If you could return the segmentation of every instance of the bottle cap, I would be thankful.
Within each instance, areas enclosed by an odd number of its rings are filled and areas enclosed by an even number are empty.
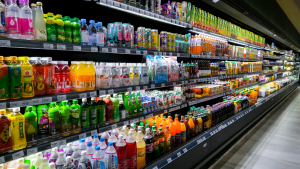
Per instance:
[[[55,147],[51,149],[53,150],[51,151],[55,152],[59,149],[56,147]]]
[[[119,104],[124,104],[124,102],[122,101],[120,101]]]
[[[68,163],[72,160],[71,157],[72,156],[67,156],[66,159],[67,164]]]
[[[6,110],[4,109],[0,109],[0,114],[5,114],[6,112]]]
[[[36,5],[38,6],[42,6],[42,2],[37,2]]]
[[[91,147],[92,146],[92,142],[88,142],[90,143],[87,143],[87,147]]]
[[[58,155],[60,157],[64,156],[64,152],[59,152]]]
[[[47,162],[48,164],[48,159],[45,157],[44,157],[41,159],[42,163],[46,163]]]
[[[47,13],[48,16],[52,16],[53,18],[53,13]]]
[[[35,3],[31,3],[31,7],[36,7],[36,4]]]
[[[170,127],[167,125],[166,128],[167,129]]]
[[[89,64],[93,64],[93,61],[88,61],[85,63]]]
[[[23,165],[22,169],[29,169],[29,164],[25,164],[27,163],[23,164]]]
[[[98,138],[98,134],[95,134],[93,138]]]
[[[80,142],[83,143],[85,142],[85,139],[81,139]]]
[[[9,57],[12,59],[10,60],[16,61],[18,59],[16,58],[18,57],[14,56]]]
[[[97,22],[97,26],[102,26],[102,22]]]
[[[113,144],[113,142],[109,142],[108,145],[108,146],[112,146]]]
[[[77,104],[78,102],[79,101],[75,99],[71,102],[73,102],[73,104]]]
[[[70,147],[73,145],[70,143],[68,143],[67,146]]]
[[[82,102],[86,103],[87,101],[87,99],[86,98],[82,98]]]
[[[90,20],[89,23],[91,24],[95,24],[95,21],[94,20]]]
[[[86,19],[81,19],[81,23],[85,23],[84,24],[86,23]]]
[[[102,138],[101,137],[100,142],[104,142],[105,140],[106,139]]]
[[[74,151],[78,151],[79,149],[78,145],[77,147],[76,145],[74,148]]]
[[[82,151],[81,153],[81,157],[82,156],[86,155],[86,151]]]
[[[97,99],[95,97],[91,97],[91,100],[94,101]]]
[[[86,61],[81,61],[82,64],[87,64]]]
[[[96,151],[100,150],[100,146],[96,146],[95,149]]]

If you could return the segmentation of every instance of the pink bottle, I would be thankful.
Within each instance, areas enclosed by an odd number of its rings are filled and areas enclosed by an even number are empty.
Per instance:
[[[120,169],[122,168],[124,169],[128,168],[127,163],[127,149],[126,142],[124,140],[122,135],[120,135],[118,140],[116,144],[116,150],[118,158],[118,162],[119,166]]]
[[[59,73],[60,73],[61,90],[66,93],[71,91],[70,73],[70,67],[68,65],[68,61],[59,61],[61,64]]]
[[[132,133],[133,132],[129,131],[128,136],[126,140],[127,152],[127,164],[129,169],[132,169],[137,168],[137,151],[136,142],[133,136],[132,137]]]
[[[112,142],[114,147],[116,148],[116,143],[118,140],[116,136],[115,137],[115,132],[114,129],[111,133],[111,135],[108,140],[108,142]]]
[[[20,13],[20,9],[16,2],[18,0],[6,0],[9,5],[6,8],[6,16],[7,30],[8,38],[20,39],[21,33],[21,24]]]
[[[23,1],[19,1],[21,6],[22,3],[23,5],[22,7],[20,6],[21,10],[20,11],[20,16],[22,28],[21,29],[21,39],[30,40],[34,40],[33,27],[32,15],[32,11],[30,7],[29,6],[29,0],[21,0]]]
[[[62,61],[52,61],[52,62],[54,66],[54,75],[56,86],[56,93],[61,92],[62,89],[61,84],[61,78],[60,74],[61,76],[60,69],[60,62]]]
[[[108,144],[108,140],[110,136],[108,132],[106,131],[101,134],[101,138],[105,139],[106,146]],[[101,149],[102,149],[102,148],[101,147]]]

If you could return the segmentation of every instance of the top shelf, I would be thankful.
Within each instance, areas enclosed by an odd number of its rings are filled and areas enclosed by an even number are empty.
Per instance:
[[[283,54],[284,54],[286,53],[278,50],[277,50],[267,47],[265,47],[264,50],[272,51],[276,53]]]

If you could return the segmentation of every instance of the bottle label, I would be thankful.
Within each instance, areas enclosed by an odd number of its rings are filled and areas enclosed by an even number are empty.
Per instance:
[[[33,82],[32,84],[33,77],[33,73],[31,68],[28,67],[26,68],[21,71],[23,82],[23,91],[22,89],[23,93],[25,93],[29,94],[33,93]]]
[[[127,155],[127,160],[128,168],[136,168],[137,166],[137,156],[133,156],[129,157]]]
[[[166,145],[167,143],[166,147],[167,145],[167,151],[170,151],[171,149],[171,135],[170,133],[168,137],[166,137]]]
[[[115,154],[105,153],[105,162],[107,166],[107,168],[112,169],[118,169],[118,160],[116,152]]]
[[[75,167],[73,168],[76,169],[77,169],[79,164],[80,155],[75,159],[76,158],[72,158],[72,162],[73,162]]]
[[[181,140],[186,140],[186,131],[182,131],[181,134]]]
[[[59,130],[58,130],[60,127],[60,114],[57,109],[58,108],[49,108],[48,112],[49,111],[48,115],[49,114],[50,114],[49,121],[49,133],[53,135],[59,134]]]
[[[82,109],[81,114],[82,127],[88,127],[90,125],[89,118],[89,113],[87,108],[83,108],[85,109]]]
[[[68,73],[63,73],[63,74],[60,81],[61,85],[60,83],[61,89],[66,90],[67,89],[71,89],[70,74]]]
[[[96,44],[96,34],[94,33],[90,34],[89,35],[89,45],[94,44]]]
[[[91,119],[90,123],[93,125],[97,124],[98,123],[97,118],[97,109],[95,108],[91,109],[90,110],[90,119]]]
[[[107,106],[104,105],[98,105],[99,119],[99,123],[105,123],[106,121],[106,116],[105,118],[106,112],[105,114],[106,110],[105,107]]]
[[[1,81],[0,86],[0,98],[6,99],[9,97],[8,82],[7,84],[8,80],[8,69],[6,65],[0,65],[0,83]]]
[[[91,88],[95,88],[95,76],[93,75],[85,75],[86,87],[86,88],[91,89]]]
[[[181,143],[181,133],[176,133],[175,138],[176,145],[182,144]]]
[[[55,165],[56,167],[56,169],[63,169],[64,168],[64,164],[60,165]]]
[[[46,94],[54,94],[56,92],[57,86],[59,90],[59,86],[60,87],[56,81],[60,80],[59,79],[55,80],[54,75],[54,66],[45,66],[44,75],[46,87]]]
[[[146,153],[152,153],[153,151],[153,143],[149,143],[151,144],[146,144]]]
[[[153,149],[154,152],[156,157],[159,156],[160,152],[159,154],[160,150],[159,152],[159,142],[157,139],[157,141],[152,144],[154,144]]]
[[[163,138],[159,138],[159,146],[160,152],[164,152],[165,150],[165,139]]]
[[[79,114],[80,116],[79,111],[79,110],[77,107],[76,109],[72,108],[70,109],[71,117],[71,123],[78,124],[80,123],[80,119]]]
[[[33,71],[34,85],[35,94],[38,95],[44,95],[45,93],[44,77],[44,67],[33,67]]]
[[[124,119],[126,118],[126,110],[122,110],[121,113],[121,118]]]
[[[43,134],[48,132],[49,128],[48,112],[48,108],[47,106],[42,108],[41,108],[40,112],[41,111],[40,113],[38,109],[38,115],[39,113],[38,117],[39,129],[39,133]]]
[[[34,32],[34,39],[36,40],[43,41],[47,41],[47,34],[46,30],[42,29],[35,29]]]
[[[96,36],[97,42],[97,44],[102,45],[104,45],[104,38],[105,36],[103,32],[97,32]]]
[[[92,169],[92,166],[89,160],[88,161],[83,163],[81,162],[79,162],[78,169]]]
[[[8,34],[20,34],[21,32],[20,33],[21,29],[21,21],[19,17],[9,16],[11,17],[7,17],[7,21],[8,25],[7,24]],[[17,15],[15,16],[18,16],[18,12]]]
[[[105,169],[104,157],[100,158],[93,158],[93,163],[94,163],[96,168],[94,169]]]
[[[25,126],[26,126],[25,130],[27,134],[26,133],[27,141],[32,141],[36,140],[37,136],[37,117],[35,113],[30,113],[25,116]]]
[[[86,43],[90,42],[89,41],[88,31],[86,30],[82,30],[80,31],[81,33],[81,42]]]
[[[117,107],[113,107],[113,119],[115,120],[119,119],[119,108]]]
[[[127,160],[123,160],[125,161],[118,161],[118,165],[119,169],[128,169]]]
[[[172,147],[174,147],[176,144],[175,140],[176,136],[175,134],[175,136],[171,136],[170,145]]]
[[[21,18],[22,27],[21,31],[22,35],[29,35],[33,36],[33,25],[32,20],[30,15],[30,19],[28,18]],[[25,14],[26,12],[28,10],[25,10]]]
[[[137,157],[141,157],[139,158],[144,157],[145,158],[146,153],[145,155],[146,151],[146,147],[142,147],[144,148],[137,148]]]
[[[86,84],[84,80],[85,76],[86,75],[79,75],[75,76],[75,81],[76,89],[85,89],[86,88]]]
[[[0,133],[0,138],[1,138],[0,142],[2,145],[6,145],[7,144],[11,134],[10,131],[10,126],[8,124],[4,124],[2,130],[1,135]]]

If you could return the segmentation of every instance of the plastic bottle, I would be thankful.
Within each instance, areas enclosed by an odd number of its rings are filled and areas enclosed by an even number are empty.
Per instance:
[[[41,159],[41,165],[37,168],[42,169],[48,169],[48,163],[49,165],[48,160],[45,156],[44,158]]]
[[[81,132],[81,107],[78,103],[78,100],[75,99],[74,98],[73,103],[70,108],[70,115],[72,116],[70,116],[71,132],[75,134]]]
[[[49,125],[48,112],[48,106],[46,105],[39,105],[37,108],[38,125],[38,134],[44,134],[48,133],[49,129]]]
[[[81,118],[82,126],[83,128],[91,126],[90,125],[90,118],[89,105],[87,104],[87,100],[88,99],[84,98],[82,100],[81,106],[80,104],[81,108]]]
[[[137,157],[136,142],[135,137],[134,139],[132,131],[129,131],[128,136],[126,140],[127,152],[127,160],[128,168],[136,168],[137,166]]]
[[[96,26],[97,26],[96,42],[96,45],[99,46],[104,46],[105,38],[105,34],[104,30],[102,26],[102,22],[97,22]]]
[[[88,45],[89,41],[89,32],[88,28],[89,29],[86,23],[86,19],[81,19],[81,27],[80,31],[81,35],[81,44],[84,45]]]
[[[80,157],[78,168],[83,169],[87,169],[92,168],[91,162],[87,155],[86,156],[86,151],[82,151],[81,154],[81,159]]]
[[[145,161],[146,153],[146,145],[144,140],[143,139],[143,135],[142,131],[138,131],[137,139],[136,143],[137,147],[137,169],[139,169],[145,166],[146,164],[146,159]]]
[[[166,138],[163,132],[161,126],[159,129],[159,150],[161,155],[165,153],[165,142]]]
[[[37,142],[38,131],[37,126],[37,115],[33,110],[32,106],[28,106],[28,108],[24,115],[25,119],[25,126],[26,138],[28,146],[31,146],[36,144]]]
[[[143,107],[141,99],[141,96],[137,96],[136,107],[137,105],[137,115],[143,115]]]
[[[22,169],[29,169],[29,164],[23,164]]]
[[[18,0],[8,0],[6,1],[10,3],[10,5],[6,6],[6,13],[7,29],[8,38],[19,39],[20,39],[21,35],[21,24],[20,13],[20,9],[16,2]]]
[[[8,151],[12,150],[12,142],[11,123],[11,119],[8,118],[5,113],[6,113],[5,109],[0,109],[0,133],[4,135],[5,135],[6,133],[7,137],[0,137],[0,153],[4,153]]]
[[[86,151],[87,146],[85,142],[85,139],[80,139],[79,148],[79,152]]]
[[[52,63],[52,58],[50,57],[48,57],[46,63],[44,65],[44,75],[46,91],[46,94],[51,95],[55,94],[56,93],[56,89],[57,87],[55,83],[56,83],[55,77],[54,74],[55,74],[54,65]]]
[[[100,149],[100,146],[96,146],[95,148],[95,152],[92,157],[93,161],[92,166],[93,164],[93,169],[105,169],[105,162],[103,153]]]
[[[110,100],[110,95],[107,95],[106,99],[104,99],[104,100],[106,104],[106,122],[110,124],[113,123],[113,111],[112,106],[113,108],[113,103],[111,99]]]
[[[9,84],[8,82],[9,78],[8,69],[7,65],[3,62],[3,56],[0,56],[0,71],[4,73],[3,74],[0,78],[0,87],[2,91],[0,94],[0,100],[7,100],[9,97]]]
[[[35,17],[33,17],[34,19],[33,31],[34,33],[34,40],[41,41],[47,41],[47,33],[45,21],[44,16],[42,4],[41,2],[37,2],[36,5],[37,6],[36,9]]]
[[[11,62],[8,66],[9,82],[10,82],[9,89],[9,98],[12,99],[17,99],[22,97],[21,84],[21,68],[19,64],[17,62],[17,57],[15,56],[11,56]]]
[[[186,124],[185,126],[183,119],[181,122],[181,143],[185,143],[186,141]]]
[[[21,39],[30,40],[34,40],[33,27],[33,22],[32,18],[33,14],[31,8],[29,6],[29,0],[24,0],[24,5],[20,10],[20,16],[19,14],[21,21]]]
[[[103,98],[104,97],[100,96],[98,101],[97,104],[98,122],[101,124],[99,125],[104,125],[106,121],[106,104],[104,100],[103,102]]]
[[[67,101],[63,101],[62,104],[63,105],[59,108],[60,114],[60,122],[61,122],[60,126],[60,130],[61,136],[69,136],[71,134],[71,130],[70,117],[71,115],[69,106],[67,105]]]
[[[55,21],[53,17],[53,13],[47,13],[48,17],[47,18],[46,24],[47,34],[47,41],[50,42],[56,42],[57,40],[56,36],[57,36],[56,34]]]
[[[90,22],[90,24],[88,28],[89,36],[89,40],[88,45],[96,46],[96,44],[97,40],[96,42],[97,29],[95,25],[95,21],[94,20],[90,20],[89,24]]]
[[[57,153],[58,148],[57,147],[53,147],[55,148],[52,148],[52,150],[51,154],[49,158],[49,163],[54,162],[52,163],[56,163],[56,162],[58,158],[58,151]]]
[[[178,116],[179,115],[175,114],[175,118],[174,123],[176,127],[176,132],[175,141],[176,145],[180,145],[181,143],[181,125],[179,121],[178,120]]]
[[[97,125],[98,123],[98,119],[97,108],[97,104],[95,100],[97,99],[95,97],[91,97],[91,103],[90,101],[89,105],[88,109],[89,107],[90,119],[90,124],[93,125]]]
[[[22,90],[22,97],[32,97],[36,94],[34,94],[33,77],[32,66],[29,62],[28,63],[29,59],[28,57],[24,57],[24,59],[21,65],[21,72]]]
[[[116,148],[116,143],[118,139],[117,138],[115,135],[115,131],[114,130],[111,132],[111,136],[109,137],[108,142],[112,142],[115,148]]]
[[[190,137],[194,137],[195,135],[195,125],[192,118],[192,115],[190,115],[188,123],[190,128]]]
[[[79,19],[75,17],[74,16],[72,23],[71,22],[72,28],[72,35],[73,39],[72,39],[74,44],[81,44],[81,38],[80,25],[78,21],[79,21]]]
[[[17,108],[13,108],[13,112],[10,114],[8,116],[11,121],[11,134],[12,138],[13,150],[17,150],[24,149],[27,145],[25,130],[25,117],[20,113],[20,109],[18,106]]]
[[[124,140],[123,135],[120,135],[118,140],[116,144],[116,150],[118,158],[118,162],[119,168],[127,168],[127,149],[126,142]]]
[[[153,132],[153,150],[155,157],[156,158],[160,156],[159,141],[160,141],[159,138],[159,133],[157,133],[155,129],[151,132]]]
[[[105,163],[107,168],[112,169],[117,169],[118,167],[118,160],[117,153],[114,147],[112,142],[109,142],[108,144],[108,148],[106,149],[104,159],[105,157]]]
[[[125,108],[124,103],[125,102],[121,101],[119,103],[119,114],[120,120],[122,120],[126,118],[126,112]]]
[[[33,75],[33,79],[34,89],[35,95],[45,95],[46,92],[45,91],[44,73],[44,67],[41,63],[41,58],[39,57],[32,57],[29,59],[33,61],[32,67]]]
[[[65,38],[65,43],[72,43],[72,27],[71,20],[69,16],[65,16],[63,22],[64,22]]]
[[[155,159],[155,156],[153,148],[154,148],[153,137],[150,133],[150,128],[146,128],[146,133],[143,139],[144,139],[146,146],[146,164],[148,164]]]
[[[55,102],[53,102],[49,104],[48,114],[49,124],[49,132],[51,136],[49,137],[55,138],[59,136],[60,132],[60,117],[59,108],[57,107]]]
[[[69,156],[67,157],[66,158],[66,163],[65,168],[68,169],[74,169],[75,166],[73,162],[72,161],[71,157]]]
[[[62,43],[66,42],[65,41],[65,37],[64,22],[62,20],[62,15],[58,14],[57,13],[55,21],[56,29],[56,38],[57,42]]]
[[[92,162],[92,157],[94,153],[94,149],[95,150],[92,146],[92,142],[88,142],[90,143],[87,143],[86,153],[91,162]]]
[[[120,121],[119,112],[119,99],[117,98],[117,94],[115,94],[114,93],[113,98],[111,98],[113,104],[112,108],[113,112],[113,122],[118,122]]]
[[[85,70],[86,72],[85,80],[86,82],[86,90],[95,90],[95,71],[96,71],[93,65],[93,62],[92,61],[88,61],[87,64],[87,66]]]
[[[132,117],[137,116],[137,106],[135,96],[134,92],[133,94],[132,92],[130,101],[131,105],[131,115],[130,116]]]
[[[71,157],[72,158],[72,162],[73,162],[75,166],[74,169],[77,169],[78,167],[79,161],[81,157],[81,155],[79,151],[79,147],[74,147],[74,151]]]
[[[75,69],[77,66],[77,61],[71,61],[70,70],[70,74],[71,86],[71,90],[74,91],[75,89],[76,84],[75,79]]]
[[[130,102],[131,104],[130,99],[129,92],[126,92],[124,96],[124,104],[126,112],[126,117],[129,118],[131,117],[131,106]]]
[[[1,23],[0,26],[0,38],[7,38],[7,28],[6,23],[7,25],[5,18],[6,18],[5,15],[6,10],[5,7],[6,9],[5,3],[4,5],[1,1],[0,4],[0,15],[4,17],[1,17],[0,22]]]
[[[68,61],[61,61],[60,72],[60,76],[61,90],[64,92],[70,92],[71,88],[70,70],[69,66],[68,65]]]
[[[61,79],[62,79],[61,76],[62,75],[61,70],[61,62],[63,61],[52,61],[54,68],[54,78],[56,89],[56,93],[62,92]]]
[[[63,152],[59,152],[58,154],[58,158],[55,163],[56,167],[56,169],[60,169],[64,168],[64,167],[66,164],[66,160]]]
[[[72,155],[74,151],[71,143],[69,143],[68,142],[67,147],[65,151],[66,157],[68,156],[72,156]]]
[[[104,154],[107,147],[107,144],[105,143],[105,139],[101,137],[99,147],[100,145],[101,150],[103,153]]]
[[[95,148],[95,147],[100,145],[100,141],[98,137],[98,134],[95,134],[93,137],[92,144],[94,150]]]
[[[76,84],[75,91],[78,92],[85,91],[86,89],[85,74],[86,76],[85,72],[85,68],[83,62],[76,62],[78,63],[76,68],[75,69],[75,79],[74,79]]]

